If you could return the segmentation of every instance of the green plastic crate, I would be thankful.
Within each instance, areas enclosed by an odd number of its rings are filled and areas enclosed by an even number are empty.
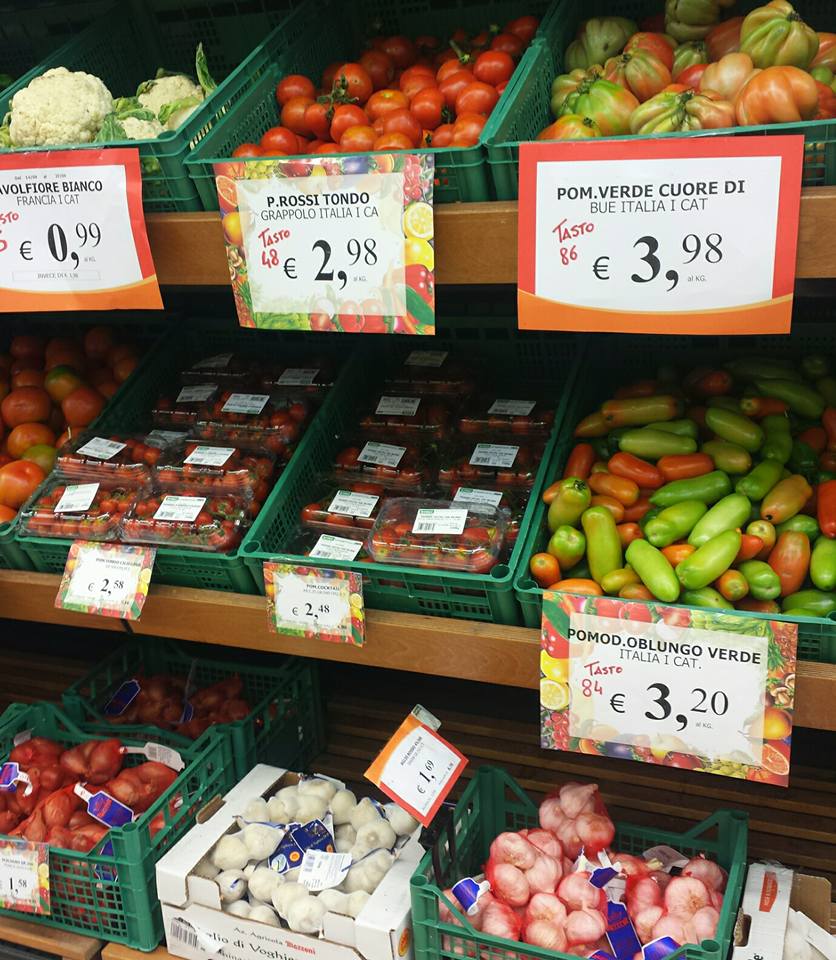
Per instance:
[[[439,897],[459,879],[480,873],[488,858],[490,844],[499,833],[538,826],[538,808],[503,769],[485,766],[479,768],[458,802],[452,817],[455,849],[451,850],[447,831],[423,857],[411,879],[412,919],[416,960],[457,960],[461,957],[479,956],[488,960],[572,960],[570,955],[508,940],[475,930],[456,902],[445,899],[446,906],[455,914],[456,924],[442,922],[439,917]],[[730,948],[747,869],[748,814],[735,810],[720,810],[682,834],[620,822],[616,823],[615,850],[640,856],[644,850],[665,843],[691,857],[704,852],[729,872],[716,938],[678,949],[668,960],[724,960]],[[440,873],[436,876],[434,860]]]
[[[151,140],[110,142],[107,147],[138,147],[143,175],[143,203],[146,211],[189,211],[202,209],[195,187],[183,165],[185,157],[231,107],[235,85],[223,80],[252,48],[263,33],[281,23],[290,1],[278,5],[265,0],[226,3],[212,14],[213,5],[195,0],[157,0],[152,5],[133,0],[111,7],[59,49],[53,49],[32,69],[0,94],[0,117],[6,114],[13,95],[46,70],[60,66],[90,73],[101,78],[114,96],[132,96],[140,82],[153,78],[159,66],[193,75],[196,44],[203,40],[212,73],[219,86],[178,129]],[[263,69],[263,63],[249,62],[248,72],[253,75]],[[90,149],[90,143],[59,149]]]
[[[249,664],[233,659],[217,660],[191,654],[182,646],[167,640],[149,637],[128,642],[65,691],[62,697],[62,706],[67,715],[87,732],[109,736],[155,739],[163,735],[169,742],[189,747],[194,740],[153,726],[110,723],[102,709],[124,682],[141,675],[147,678],[162,674],[190,677],[199,690],[238,674],[243,683],[242,696],[252,705],[251,713],[244,720],[213,726],[230,739],[236,778],[240,780],[258,763],[269,763],[293,770],[304,771],[314,756],[324,748],[323,707],[320,694],[318,663],[295,657],[273,657],[274,665]]]
[[[304,457],[295,457],[285,474],[284,493],[259,515],[244,542],[241,551],[263,593],[263,562],[271,558],[362,573],[365,606],[373,608],[511,624],[519,623],[520,613],[513,591],[513,574],[539,495],[574,380],[580,340],[576,335],[558,336],[517,331],[509,318],[471,316],[452,319],[449,334],[435,337],[432,347],[488,360],[488,371],[505,387],[524,384],[532,393],[554,398],[556,406],[555,425],[541,463],[522,522],[520,534],[509,559],[483,575],[418,568],[404,565],[324,560],[295,556],[286,552],[298,527],[300,508],[308,502],[318,475],[330,469],[334,452],[339,448],[340,438],[356,429],[357,411],[369,388],[368,371],[401,362],[411,349],[398,338],[386,338],[379,351],[371,351],[364,359],[365,376],[347,381],[339,403],[319,419]]]
[[[563,72],[563,57],[582,20],[597,15],[622,15],[638,20],[663,10],[664,4],[659,0],[559,0],[557,8],[542,25],[543,40],[528,50],[495,111],[487,138],[487,156],[497,199],[508,200],[518,198],[518,163],[520,142],[535,140],[538,133],[553,121],[550,105],[551,85],[555,76]],[[667,139],[672,137],[801,134],[805,137],[803,186],[820,186],[836,184],[836,120],[817,121],[655,135],[651,137],[626,137],[600,139]],[[832,4],[825,0],[808,0],[796,6],[807,22],[826,30],[832,19]],[[762,5],[758,0],[742,0],[731,13],[738,15]]]
[[[185,162],[206,210],[219,209],[212,164],[229,160],[234,149],[242,142],[257,142],[266,130],[280,122],[274,91],[277,81],[288,73],[302,73],[317,82],[324,68],[333,61],[356,60],[373,28],[383,33],[402,33],[412,36],[429,33],[442,37],[460,26],[475,31],[520,15],[520,4],[505,0],[487,0],[479,4],[455,0],[442,5],[426,0],[395,0],[389,3],[373,0],[345,4],[339,0],[307,0],[258,48],[273,54],[264,72],[257,76],[242,70],[237,71],[228,95],[236,102]],[[492,117],[483,131],[478,145],[471,148],[417,150],[435,157],[436,172],[434,203],[485,201],[491,199],[491,185],[483,147],[493,123]],[[539,16],[551,9],[548,0],[532,0],[524,10]],[[277,50],[277,38],[284,42]]]
[[[198,812],[212,797],[226,792],[235,782],[230,740],[210,730],[189,748],[178,748],[186,766],[172,785],[147,811],[122,828],[111,829],[89,854],[55,848],[49,849],[51,914],[42,916],[1,909],[1,916],[56,927],[94,938],[119,942],[143,951],[154,951],[164,934],[161,911],[156,895],[155,868],[156,861],[188,831]],[[33,736],[46,736],[70,748],[91,738],[57,708],[44,702],[32,705],[12,704],[0,718],[0,756],[7,759],[17,735],[30,730]],[[134,766],[146,760],[143,755],[126,755],[125,766]],[[148,739],[125,740],[126,745],[143,746]],[[163,824],[152,836],[150,827],[155,818]]]
[[[783,359],[806,352],[826,352],[836,359],[836,337],[831,324],[796,324],[792,336],[704,337],[671,336],[660,338],[644,336],[601,335],[596,337],[586,354],[586,361],[577,378],[577,387],[566,413],[563,436],[555,451],[548,475],[550,481],[562,476],[563,467],[574,444],[570,438],[576,423],[610,397],[617,386],[639,376],[651,375],[660,364],[673,364],[684,369],[704,363],[714,366],[721,360],[747,355],[777,355]],[[533,553],[544,550],[548,541],[546,522],[546,506],[540,503],[527,531],[515,575],[516,591],[526,626],[536,628],[541,626],[543,592],[529,575],[528,562]],[[745,616],[798,623],[798,659],[836,664],[836,614],[830,618],[787,617],[777,614],[762,614],[746,611]]]
[[[142,432],[151,428],[151,409],[160,393],[178,382],[179,374],[193,362],[215,353],[236,352],[255,359],[303,357],[314,349],[338,357],[346,354],[345,341],[337,334],[320,334],[306,347],[292,334],[231,327],[229,320],[222,328],[207,320],[193,324],[183,323],[162,342],[153,360],[120,397],[119,402],[108,407],[96,423],[97,428],[105,432],[128,431]],[[258,592],[248,567],[241,556],[241,545],[236,553],[220,554],[177,548],[158,546],[152,580],[156,583],[250,594]],[[71,541],[51,538],[18,536],[18,541],[38,572],[63,573]],[[263,515],[280,496],[287,483],[288,467],[276,482],[262,509]],[[298,445],[291,462],[306,458],[313,431],[312,423]],[[315,417],[325,416],[336,398],[339,386],[338,382],[332,389]],[[347,363],[340,375],[340,382],[345,381]]]

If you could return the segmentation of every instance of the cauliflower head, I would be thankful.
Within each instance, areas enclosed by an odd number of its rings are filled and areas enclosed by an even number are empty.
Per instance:
[[[15,94],[11,101],[10,139],[13,147],[64,145],[93,142],[104,119],[112,110],[113,99],[109,90],[98,77],[81,71],[73,72],[62,66],[47,71]]]
[[[174,130],[185,121],[203,100],[205,96],[203,88],[184,75],[175,73],[174,75],[163,76],[143,84],[137,98],[140,104],[154,113],[161,120],[163,129],[169,131]],[[186,101],[181,108],[171,112],[170,110],[162,112],[164,107],[180,103]]]
[[[145,120],[135,117],[129,116],[119,121],[125,132],[127,139],[134,140],[142,140],[156,138],[163,132],[163,128],[157,119],[149,120]]]

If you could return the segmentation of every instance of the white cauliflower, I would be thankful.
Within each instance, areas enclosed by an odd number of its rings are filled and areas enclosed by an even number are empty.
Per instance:
[[[109,90],[98,77],[81,71],[72,72],[62,66],[47,71],[14,95],[11,101],[10,141],[13,147],[62,145],[93,142],[104,119],[112,110],[113,99]]]
[[[194,112],[205,97],[203,88],[184,75],[177,74],[158,78],[143,84],[137,98],[141,106],[152,111],[158,118],[164,130],[175,130]],[[181,107],[173,112],[163,109],[170,105],[178,105],[184,102]]]
[[[142,140],[156,138],[163,132],[163,128],[157,119],[147,120],[140,119],[136,117],[129,116],[119,120],[125,132],[127,139],[134,140]]]

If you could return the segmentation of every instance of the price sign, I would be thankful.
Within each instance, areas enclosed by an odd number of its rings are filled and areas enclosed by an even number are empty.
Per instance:
[[[282,329],[379,333],[433,334],[435,330],[434,287],[433,157],[424,155],[331,156],[320,160],[273,160],[216,165],[216,180],[240,325]]]
[[[361,575],[350,571],[315,568],[268,561],[264,563],[264,577],[268,608],[268,623],[273,632],[326,641],[351,643],[362,647],[365,637],[365,621]]]
[[[49,845],[20,839],[2,838],[0,842],[0,907],[22,912],[44,915],[49,915],[51,906],[49,878]]]
[[[458,750],[436,732],[437,728],[424,721],[414,711],[409,714],[364,775],[383,792],[406,810],[425,826],[429,825],[444,800],[463,771],[468,761]]]
[[[147,238],[142,208],[142,185],[137,149],[114,149],[0,154],[0,293],[6,311],[142,309],[163,309],[162,301]]]
[[[541,664],[541,745],[546,748],[575,750],[661,764],[787,786],[791,745],[797,625],[713,611],[546,592],[544,599]]]
[[[56,608],[133,620],[138,619],[146,602],[156,552],[153,548],[106,543],[94,543],[75,541],[71,546],[55,603]]]
[[[754,138],[720,137],[694,139],[523,144],[520,151],[519,282],[518,302],[520,328],[634,333],[721,334],[786,333],[790,332],[804,143],[800,136],[771,136]]]

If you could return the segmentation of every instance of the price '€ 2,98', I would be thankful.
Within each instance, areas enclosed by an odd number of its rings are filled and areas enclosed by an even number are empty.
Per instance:
[[[304,266],[300,268],[297,258],[292,256],[282,259],[275,244],[290,237],[292,231],[285,229],[274,233],[265,239],[264,235],[259,235],[266,245],[261,254],[261,262],[269,270],[280,266],[289,280],[307,279],[303,274],[311,273],[313,280],[339,284],[338,290],[344,289],[350,279],[354,281],[363,280],[362,271],[363,265],[374,266],[378,263],[377,244],[375,238],[350,238],[345,245],[345,258],[335,251],[326,239],[319,239],[314,242],[311,249],[311,260],[308,271]],[[350,276],[347,271],[356,268],[356,275]]]

